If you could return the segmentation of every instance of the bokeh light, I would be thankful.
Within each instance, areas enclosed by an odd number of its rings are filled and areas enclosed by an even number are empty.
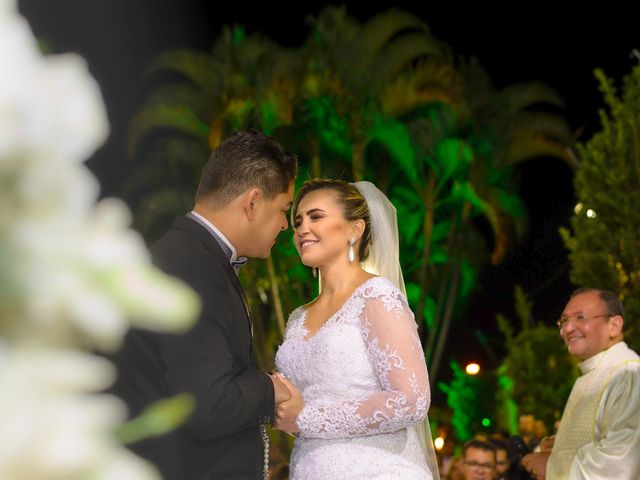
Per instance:
[[[479,364],[473,362],[466,365],[465,370],[468,375],[475,375],[479,373],[480,372],[480,368]]]

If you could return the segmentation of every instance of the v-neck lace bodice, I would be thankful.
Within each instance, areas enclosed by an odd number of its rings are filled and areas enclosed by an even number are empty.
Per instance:
[[[276,365],[301,391],[306,405],[297,419],[299,434],[290,465],[292,479],[333,478],[376,478],[376,472],[380,472],[380,478],[430,478],[415,432],[411,427],[425,418],[430,400],[428,376],[414,318],[403,295],[391,282],[384,278],[374,277],[363,283],[333,316],[310,338],[304,324],[305,310],[299,307],[291,314],[283,343],[276,354]]]
[[[346,312],[350,312],[350,304],[358,294],[359,290],[366,287],[369,281],[377,277],[373,277],[365,281],[353,291],[353,293],[348,297],[340,308],[332,315],[312,334],[306,325],[308,308],[300,307],[294,311],[294,313],[298,312],[299,320],[301,327],[304,332],[303,339],[309,341],[319,333],[326,325],[331,323],[334,319],[339,318]],[[291,321],[293,314],[292,314],[289,321]]]

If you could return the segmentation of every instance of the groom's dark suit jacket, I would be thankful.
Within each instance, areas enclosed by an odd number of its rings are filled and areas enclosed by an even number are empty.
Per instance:
[[[263,448],[258,425],[272,421],[274,409],[274,391],[271,379],[255,368],[252,346],[251,327],[240,283],[226,255],[216,241],[204,227],[190,217],[179,217],[171,228],[151,249],[154,263],[167,273],[181,279],[198,293],[202,300],[202,311],[196,324],[185,334],[161,334],[135,329],[129,332],[121,349],[114,359],[118,369],[118,377],[113,391],[127,402],[133,417],[154,401],[184,392],[192,394],[198,404],[186,424],[171,434],[132,445],[132,450],[148,459],[158,467],[166,480],[239,479],[255,479],[261,477]]]

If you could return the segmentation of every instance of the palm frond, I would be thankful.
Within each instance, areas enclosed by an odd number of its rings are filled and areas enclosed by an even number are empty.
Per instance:
[[[384,83],[394,78],[402,71],[413,66],[419,60],[431,56],[439,56],[441,53],[441,49],[438,43],[432,37],[419,33],[408,33],[400,36],[388,44],[373,58],[367,71],[368,74],[379,83]]]
[[[504,155],[504,159],[505,165],[512,165],[538,157],[554,157],[565,161],[569,166],[573,166],[570,150],[566,143],[560,141],[546,135],[541,132],[530,129],[519,129],[511,134],[509,143]]]
[[[159,234],[167,229],[175,217],[183,215],[191,209],[193,205],[193,192],[189,190],[182,190],[173,187],[161,189],[150,195],[145,196],[134,211],[136,222],[136,228],[140,230],[147,239],[158,238]]]
[[[151,91],[144,106],[161,105],[176,107],[186,107],[195,113],[205,124],[211,121],[213,98],[203,92],[192,85],[187,83],[171,83],[173,84],[162,85]]]
[[[138,112],[134,117],[130,125],[128,145],[128,153],[131,158],[135,156],[135,151],[143,136],[148,133],[156,129],[163,128],[175,130],[179,132],[198,137],[205,138],[209,132],[209,125],[201,120],[192,110],[182,106],[173,106],[162,104],[157,105],[153,105]]]
[[[212,56],[208,53],[191,50],[176,49],[163,52],[154,58],[145,70],[144,75],[147,77],[163,72],[173,72],[181,75],[191,82],[204,92],[210,90],[212,85],[216,85],[218,72],[215,70]]]
[[[511,114],[522,110],[536,104],[544,104],[556,107],[563,110],[566,109],[566,103],[556,90],[544,83],[540,82],[528,82],[511,85],[503,89],[500,93],[507,106],[507,114]]]
[[[452,106],[456,111],[463,113],[466,109],[465,105],[462,80],[452,64],[440,58],[433,58],[426,61],[420,62],[414,69],[404,72],[389,80],[380,95],[382,109],[390,114],[401,118],[418,107],[437,102],[445,103]]]
[[[349,45],[353,58],[352,67],[359,70],[364,70],[373,63],[380,52],[399,42],[409,46],[405,39],[412,39],[428,46],[428,50],[437,55],[442,52],[439,41],[430,35],[427,24],[423,20],[408,12],[396,9],[390,9],[373,17],[362,25],[358,34]],[[402,53],[402,49],[398,49],[396,53]]]

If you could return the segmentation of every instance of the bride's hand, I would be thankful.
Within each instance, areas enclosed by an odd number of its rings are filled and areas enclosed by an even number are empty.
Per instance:
[[[290,391],[287,385],[284,384],[282,378],[284,377],[276,372],[276,373],[269,375],[272,381],[274,386],[274,390],[275,400],[276,405],[290,399],[291,395]]]
[[[276,420],[274,424],[275,428],[282,430],[289,433],[294,433],[298,431],[296,420],[298,415],[304,406],[304,401],[300,392],[292,383],[281,374],[277,374],[279,378],[284,384],[291,394],[291,398],[288,400],[276,405]]]

